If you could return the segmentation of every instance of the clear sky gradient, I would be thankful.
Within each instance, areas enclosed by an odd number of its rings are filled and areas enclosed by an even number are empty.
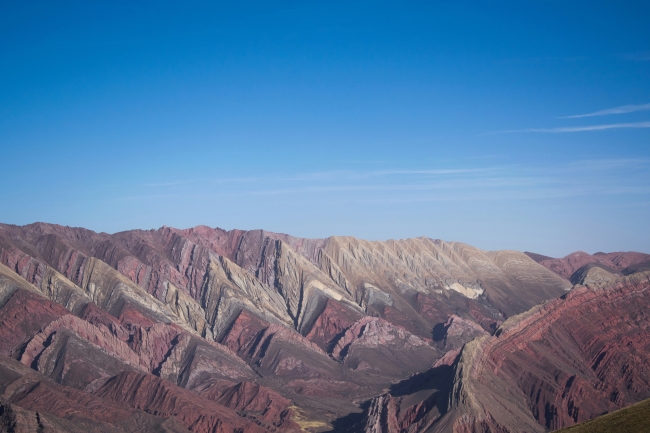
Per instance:
[[[46,1],[0,2],[0,222],[19,224],[43,221],[109,232],[138,228],[209,226],[277,231],[305,237],[351,235],[372,240],[421,236],[466,242],[484,249],[521,249],[559,257],[574,251],[650,250],[650,2],[640,1],[355,1],[204,2]]]

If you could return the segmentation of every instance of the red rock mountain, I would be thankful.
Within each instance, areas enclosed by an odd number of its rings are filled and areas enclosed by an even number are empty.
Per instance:
[[[526,252],[526,254],[545,267],[565,278],[581,284],[589,270],[595,268],[604,275],[603,270],[613,276],[628,275],[636,272],[645,271],[650,271],[650,254],[646,254],[634,252],[598,253],[591,255],[581,251],[577,251],[563,258],[554,258]]]
[[[159,431],[178,432],[296,432],[305,431],[432,432],[545,431],[571,425],[649,397],[648,274],[644,273],[650,256],[640,253],[576,254],[560,259],[513,251],[486,252],[464,244],[423,238],[373,243],[349,237],[306,239],[262,231],[226,231],[201,226],[185,230],[169,228],[111,234],[39,223],[22,227],[0,224],[0,431],[95,432]]]

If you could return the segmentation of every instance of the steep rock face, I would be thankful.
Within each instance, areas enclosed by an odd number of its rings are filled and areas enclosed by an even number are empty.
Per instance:
[[[108,264],[169,308],[181,321],[207,338],[217,338],[243,307],[268,321],[288,325],[307,336],[328,300],[333,299],[362,314],[377,315],[422,337],[429,338],[434,325],[446,322],[450,314],[441,314],[446,308],[427,307],[428,313],[421,314],[419,299],[426,299],[444,306],[454,293],[473,302],[464,306],[457,303],[451,313],[480,322],[485,329],[496,326],[506,316],[522,312],[539,302],[561,295],[570,285],[520,253],[510,252],[486,253],[467,245],[424,238],[382,242],[367,242],[352,238],[304,239],[262,231],[225,231],[201,226],[183,231],[167,227],[148,231],[135,230],[112,235],[38,223],[22,227],[3,225],[2,237],[26,255],[37,258],[69,278],[86,292],[92,292],[77,275],[86,268],[87,257],[94,257]]]
[[[36,372],[14,360],[0,355],[0,430],[8,432],[25,433],[37,432],[60,433],[125,433],[135,431],[157,431],[173,433],[189,433],[173,418],[166,419],[138,411],[126,408],[119,404],[101,399],[88,393],[54,383]]]
[[[166,379],[188,389],[193,389],[202,384],[209,384],[215,381],[219,382],[224,379],[231,381],[252,380],[256,379],[256,375],[244,361],[226,347],[215,343],[206,341],[190,335],[183,333],[178,338],[165,359],[153,372]]]
[[[599,285],[605,283],[612,283],[617,279],[622,276],[622,273],[606,266],[594,263],[590,263],[575,271],[571,276],[570,280],[573,284],[588,285]]]
[[[487,335],[486,331],[476,323],[472,321],[464,319],[453,314],[446,323],[434,329],[434,340],[440,342],[439,346],[444,350],[452,350],[460,348],[466,343],[476,338]]]
[[[120,317],[111,316],[92,303],[87,304],[80,317],[74,316],[61,306],[46,299],[32,286],[21,280],[7,268],[1,268],[0,285],[4,304],[0,310],[0,319],[4,325],[0,330],[0,340],[5,354],[19,357],[22,363],[63,385],[90,392],[96,391],[122,373],[131,372],[150,377],[144,372],[149,371],[178,381],[200,395],[197,384],[209,385],[214,378],[255,378],[255,374],[235,354],[224,347],[188,333],[173,323],[153,323],[137,311],[114,310]],[[213,414],[210,422],[189,425],[191,431],[229,431],[235,425],[245,426],[250,423],[237,415],[234,424],[229,421],[232,414],[225,409],[231,407],[271,430],[293,431],[296,427],[291,420],[292,414],[289,401],[270,390],[247,382],[231,382],[218,396],[211,390],[215,406],[227,411]],[[13,411],[10,419],[28,429],[37,414],[28,415],[33,411],[48,410],[65,418],[71,416],[60,407],[41,401],[61,388],[46,381],[46,385],[35,387],[28,398],[14,398],[7,409]],[[76,398],[62,400],[64,405],[70,405],[69,410],[78,411]],[[57,418],[51,421],[56,428],[68,425]],[[106,422],[108,418],[100,420],[95,413],[86,413],[90,419]],[[206,405],[202,400],[190,400],[189,404]],[[116,419],[122,419],[127,415],[121,414]],[[0,371],[0,375],[7,375],[7,371]],[[164,412],[166,418],[173,415]]]
[[[374,398],[369,409],[366,423],[364,427],[364,432],[377,433],[389,433],[402,431],[413,423],[403,422],[398,415],[399,409],[399,401],[388,394]]]
[[[48,324],[64,315],[68,314],[67,310],[60,305],[52,302],[41,297],[37,294],[21,288],[13,292],[0,311],[0,354],[14,357],[19,355],[22,349],[37,332]],[[3,282],[1,274],[0,276],[0,286]]]
[[[337,342],[332,352],[332,356],[351,368],[355,370],[361,370],[391,377],[403,377],[408,374],[423,370],[430,366],[440,357],[441,353],[435,349],[426,341],[401,328],[396,327],[383,319],[377,318],[365,317],[352,325]],[[372,363],[368,362],[372,358]]]
[[[302,331],[306,328],[306,324],[310,322],[316,305],[321,297],[329,297],[341,301],[348,298],[350,294],[340,287],[334,284],[314,265],[282,242],[276,242],[275,280],[273,284],[282,295],[287,303],[289,314],[293,318],[296,330]]]
[[[209,324],[213,335],[219,334],[232,311],[245,306],[270,320],[284,323],[291,321],[295,326],[298,315],[299,294],[295,293],[305,282],[300,280],[287,282],[283,285],[272,278],[280,274],[279,266],[270,258],[287,256],[274,251],[281,248],[281,241],[272,242],[264,256],[266,262],[255,263],[256,267],[240,249],[233,251],[228,246],[228,235],[223,239],[218,235],[227,233],[217,229],[213,230],[217,239],[227,243],[222,246],[199,235],[207,228],[185,231],[165,227],[155,231],[134,231],[119,233],[92,251],[101,258],[159,299],[168,302],[179,297],[177,314],[191,308],[187,318],[194,318],[202,307],[208,318],[217,306],[217,314],[212,316]],[[255,237],[252,233],[234,231],[233,235],[242,234],[237,244],[249,246],[245,241]],[[190,300],[200,304],[199,309]]]
[[[508,252],[489,254],[463,244],[429,240],[424,238],[401,241],[367,242],[349,238],[336,238],[307,240],[263,231],[241,232],[198,227],[182,231],[168,228],[147,232],[133,231],[111,236],[111,241],[153,270],[164,262],[163,280],[198,299],[205,268],[211,253],[228,259],[283,297],[287,313],[296,327],[306,334],[311,328],[314,317],[311,310],[318,309],[319,297],[350,301],[383,315],[387,308],[387,320],[413,316],[410,299],[418,293],[431,294],[439,290],[452,290],[470,298],[486,296],[494,306],[507,315],[522,312],[539,302],[562,294],[570,285],[545,271],[520,253]],[[432,323],[417,321],[409,330],[424,336]],[[116,253],[102,255],[109,262],[120,255]],[[138,280],[134,273],[123,268],[124,273]],[[164,290],[148,287],[150,293]]]
[[[69,314],[51,322],[33,337],[22,350],[21,363],[34,366],[37,370],[61,383],[88,390],[96,389],[109,378],[125,370],[138,370],[152,372],[175,382],[190,384],[200,375],[203,381],[210,377],[251,378],[255,375],[236,355],[223,346],[205,341],[186,332],[172,324],[157,323],[148,327],[134,326],[123,327],[118,323],[110,322],[110,327],[106,326],[107,318],[98,314],[92,303],[94,312],[85,316],[91,320],[86,321]]]
[[[488,332],[493,332],[499,324],[503,322],[504,316],[493,308],[487,305],[475,301],[453,291],[448,291],[441,294],[435,292],[433,295],[419,294],[414,298],[415,307],[420,315],[430,323],[434,324],[434,333],[436,328],[444,325],[450,317],[454,315],[475,322]]]
[[[45,263],[71,280],[70,286],[78,286],[77,291],[109,310],[116,305],[121,305],[126,297],[130,303],[140,304],[145,303],[152,304],[150,299],[143,295],[150,288],[161,302],[154,308],[149,305],[139,305],[145,309],[156,310],[154,320],[161,320],[161,316],[167,316],[166,321],[177,320],[200,332],[206,332],[205,314],[202,309],[190,296],[179,290],[167,280],[159,281],[165,290],[158,290],[158,285],[150,287],[134,275],[129,274],[128,269],[123,266],[124,261],[132,264],[138,259],[112,243],[111,236],[78,229],[42,224],[34,224],[26,227],[5,226],[0,235],[0,259],[31,281],[30,276],[25,274],[33,267],[33,262],[40,265]],[[107,300],[111,305],[103,305],[99,299],[95,299],[95,286],[113,284],[116,291],[123,296],[117,296],[109,290],[101,290],[111,295]],[[96,258],[98,256],[115,264],[115,269],[124,271],[132,280],[128,279]],[[133,284],[133,279],[143,285]],[[90,276],[94,277],[100,281],[94,281]],[[78,311],[64,304],[73,311]],[[30,266],[22,265],[24,261]],[[19,261],[14,257],[22,257]]]
[[[561,295],[570,287],[568,283],[538,266],[535,262],[521,253],[513,252],[486,253],[464,244],[421,238],[398,241],[376,242],[361,241],[353,238],[331,238],[324,252],[345,276],[346,280],[356,287],[355,295],[358,301],[371,306],[377,302],[389,304],[407,293],[430,293],[442,290],[453,290],[471,299],[477,299],[485,295],[495,307],[507,315],[519,313],[546,299]],[[534,294],[529,292],[531,287],[536,287]]]
[[[134,408],[165,417],[173,416],[182,424],[194,432],[201,433],[205,432],[226,433],[236,431],[256,433],[264,433],[265,429],[240,417],[232,410],[203,398],[196,394],[176,386],[155,376],[132,372],[123,372],[112,379],[96,392],[97,396],[126,405]]]
[[[317,345],[299,334],[281,326],[265,323],[245,310],[240,313],[220,342],[233,350],[259,374],[268,379],[264,381],[287,395],[293,396],[302,406],[307,405],[310,409],[321,410],[329,404],[333,405],[332,411],[349,410],[350,400],[356,396],[371,394],[385,385],[385,378],[368,382],[367,377],[358,377],[334,360]],[[327,397],[331,399],[327,404],[322,400],[305,398],[306,396],[317,397]],[[194,382],[200,387],[199,382]]]
[[[86,391],[91,391],[102,385],[107,379],[122,371],[135,368],[85,340],[67,329],[62,329],[52,335],[48,345],[33,362],[31,366],[46,376],[63,385],[69,386]]]
[[[124,360],[128,364],[136,366],[140,365],[140,359],[127,343],[117,338],[109,331],[105,328],[99,328],[79,318],[69,314],[67,314],[51,322],[35,335],[28,343],[22,352],[20,361],[24,364],[29,366],[45,349],[51,345],[51,340],[54,334],[66,329],[76,334],[81,338],[86,340],[109,352],[114,356]]]
[[[389,394],[385,394],[374,398],[368,411],[368,417],[363,429],[364,432],[371,433],[396,433],[405,432],[410,430],[417,431],[426,427],[428,423],[425,417],[435,406],[437,400],[435,396],[431,396],[415,404],[405,407],[403,397],[394,397]]]
[[[322,349],[326,351],[331,351],[332,346],[347,329],[364,316],[356,310],[349,308],[335,300],[329,299],[326,303],[322,311],[317,317],[311,329],[306,336],[308,339],[316,344]]]
[[[513,251],[496,251],[487,254],[500,269],[506,274],[508,278],[496,278],[493,274],[483,277],[486,282],[486,289],[490,302],[508,315],[521,313],[544,301],[555,298],[570,289],[571,285],[564,280],[559,278],[551,272],[547,272],[541,268],[531,259],[521,252]]]
[[[234,265],[221,249],[213,250],[203,245],[199,245],[184,236],[181,231],[166,227],[153,231],[134,231],[118,233],[111,238],[110,245],[105,243],[103,250],[95,249],[96,254],[160,300],[168,304],[177,305],[175,312],[190,322],[196,322],[195,329],[205,335],[212,336],[220,333],[224,324],[233,310],[245,305],[250,309],[256,309],[259,315],[268,315],[268,320],[277,320],[284,323],[289,321],[282,298],[244,270]],[[208,329],[198,327],[203,318],[207,318]],[[122,254],[114,253],[118,249]]]
[[[338,420],[362,411],[356,405],[365,400],[374,414],[366,418],[368,431],[410,431],[455,429],[459,431],[511,431],[513,425],[533,429],[566,425],[567,420],[603,409],[584,403],[590,399],[610,400],[613,408],[636,400],[631,390],[646,387],[646,377],[628,365],[643,365],[646,348],[638,337],[627,339],[608,329],[600,332],[620,344],[604,351],[586,323],[608,323],[614,328],[632,326],[611,317],[632,307],[617,301],[599,317],[588,309],[565,313],[577,321],[570,324],[578,334],[565,337],[569,325],[551,326],[539,339],[527,338],[504,350],[505,361],[483,361],[483,342],[501,338],[514,321],[503,322],[507,317],[565,293],[572,284],[522,253],[510,251],[486,252],[467,245],[423,238],[371,243],[352,238],[304,239],[262,231],[225,231],[212,228],[136,230],[111,235],[41,223],[23,227],[0,225],[0,280],[0,351],[19,360],[49,386],[96,396],[100,391],[133,418],[160,416],[151,422],[172,422],[180,410],[191,414],[181,422],[191,431],[258,428],[270,432],[290,431],[298,425],[316,431],[339,427]],[[618,284],[620,277],[643,265],[642,258],[603,255],[619,268],[598,264],[576,269],[592,291],[611,292],[603,285]],[[29,407],[31,400],[4,400],[13,420],[21,413],[27,424],[38,420],[44,404]],[[466,384],[464,380],[480,362],[492,366],[480,374],[486,384]],[[63,412],[42,419],[60,429],[73,415]],[[638,372],[617,384],[609,372],[613,369]],[[634,347],[634,360],[614,355]],[[516,367],[530,363],[532,371],[524,375]],[[631,312],[642,330],[642,314]],[[553,378],[542,373],[550,365],[554,370]],[[544,329],[545,325],[532,321],[532,328]],[[503,404],[513,409],[504,415]],[[135,383],[145,387],[139,395]],[[546,305],[562,306],[560,300]]]
[[[316,345],[298,334],[278,325],[270,325],[258,334],[256,338],[257,342],[248,353],[249,364],[253,366],[264,376],[272,376],[286,380],[297,378],[309,378],[332,379],[341,377],[342,373],[338,365],[333,361]]]
[[[450,314],[421,314],[419,301],[423,298],[431,300],[428,312],[442,313],[449,299],[459,295],[472,303],[457,302],[451,312],[463,315],[472,311],[487,328],[503,320],[503,316],[522,312],[542,301],[561,295],[570,287],[570,283],[543,268],[522,253],[506,252],[486,253],[464,244],[435,241],[425,238],[380,242],[368,242],[352,238],[334,237],[323,240],[299,240],[281,235],[258,231],[238,234],[240,241],[224,243],[226,237],[222,234],[220,251],[226,250],[225,245],[229,245],[228,255],[238,264],[283,294],[297,328],[305,335],[310,332],[323,304],[319,297],[358,304],[366,313],[377,315],[422,337],[430,337],[432,327],[447,320]],[[294,251],[307,260],[301,262]],[[299,313],[298,304],[305,306]]]
[[[313,322],[314,310],[320,302],[329,298],[350,301],[349,292],[337,285],[314,264],[321,248],[327,241],[318,239],[300,239],[285,235],[256,230],[248,232],[235,231],[226,233],[218,229],[200,227],[184,231],[185,234],[195,241],[210,248],[215,252],[223,254],[266,286],[275,290],[284,300],[286,311],[293,322],[293,326],[301,332]]]
[[[224,345],[236,353],[241,357],[245,359],[254,351],[255,346],[258,342],[258,335],[270,325],[269,323],[252,314],[246,310],[241,310],[231,325],[221,338],[220,343]]]
[[[257,366],[267,365],[263,360],[275,344],[295,346],[296,350],[307,351],[326,358],[328,356],[319,347],[304,337],[284,327],[265,322],[243,310],[236,319],[220,342],[235,351],[244,359]]]
[[[293,412],[290,406],[291,402],[276,392],[266,387],[254,384],[246,381],[234,384],[222,380],[219,384],[214,382],[208,383],[204,382],[193,390],[203,397],[244,414],[248,418],[254,419],[260,424],[272,430],[277,429],[284,431],[300,430],[298,426],[291,420]]]
[[[247,309],[268,322],[278,323],[288,326],[293,326],[294,322],[286,309],[285,302],[281,295],[259,281],[252,275],[235,264],[225,257],[221,257],[218,261],[211,262],[201,291],[202,297],[205,301],[207,318],[212,327],[212,333],[217,339],[241,309]]]
[[[442,358],[428,372],[420,374],[392,388],[390,393],[373,399],[365,416],[365,431],[380,432],[461,432],[465,433],[504,432],[543,432],[571,425],[650,397],[650,333],[650,315],[646,312],[650,299],[650,273],[641,273],[617,280],[614,284],[576,288],[561,299],[556,299],[510,319],[500,326],[495,335],[479,337],[466,344],[455,361],[451,362],[453,352]]]
[[[140,359],[147,371],[152,371],[156,369],[163,363],[174,346],[183,330],[175,326],[162,323],[157,323],[147,328],[140,327],[136,327],[130,340],[129,345],[134,352],[138,353]]]
[[[123,370],[140,368],[140,358],[124,342],[84,321],[71,315],[65,315],[49,324],[32,338],[23,350],[20,360],[23,364],[33,367],[44,375],[53,379],[62,384],[86,390],[98,387],[107,379]]]
[[[636,274],[605,288],[576,288],[563,299],[555,300],[504,323],[494,336],[475,340],[466,347],[456,368],[456,382],[450,400],[452,410],[445,416],[454,420],[457,430],[480,431],[483,425],[507,431],[556,429],[589,419],[605,412],[614,410],[650,396],[650,361],[647,355],[650,348],[650,315],[646,312],[650,297],[650,274]]]
[[[32,284],[36,287],[50,299],[64,306],[73,312],[77,312],[83,309],[91,300],[84,291],[54,269],[47,265],[44,261],[27,254],[15,246],[7,239],[2,237],[0,232],[0,262],[19,275],[26,281]]]
[[[127,342],[130,338],[130,330],[123,326],[121,322],[115,317],[102,310],[95,303],[89,303],[84,309],[79,316],[80,318],[114,336],[121,341]]]
[[[390,392],[376,397],[371,400],[363,421],[360,426],[362,431],[370,433],[395,433],[427,431],[438,422],[447,409],[449,395],[453,382],[453,365],[458,361],[460,349],[449,352],[437,361],[430,370],[415,375],[390,387]]]
[[[216,228],[215,229],[204,226],[178,231],[196,243],[207,247],[218,254],[226,256],[243,268],[253,272],[257,270],[270,243],[274,241],[280,241],[287,245],[311,262],[315,264],[320,251],[327,243],[327,239],[311,239],[297,238],[289,235],[258,230],[246,231],[238,230],[226,231]],[[272,267],[264,274],[268,275],[268,282],[273,281]]]
[[[77,313],[91,300],[105,310],[123,307],[125,302],[139,307],[143,311],[152,312],[150,319],[154,321],[175,322],[183,323],[166,303],[158,302],[120,273],[91,255],[91,244],[105,240],[109,235],[96,233],[81,229],[74,229],[42,224],[35,224],[25,227],[5,226],[0,234],[0,260],[28,281],[33,283],[47,296],[54,300],[59,301],[71,310]],[[203,325],[194,323],[195,328]]]

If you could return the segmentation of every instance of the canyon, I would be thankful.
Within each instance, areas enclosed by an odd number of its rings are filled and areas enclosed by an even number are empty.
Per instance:
[[[0,432],[282,432],[465,433],[548,432],[580,423],[650,398],[650,255],[636,252],[595,253],[576,252],[562,259],[515,251],[484,251],[462,243],[423,238],[371,242],[350,237],[307,239],[259,230],[224,230],[202,226],[186,229],[134,230],[112,234],[42,223],[20,226],[0,224]]]

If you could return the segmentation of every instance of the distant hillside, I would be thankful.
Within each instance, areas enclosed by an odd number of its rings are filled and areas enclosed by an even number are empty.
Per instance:
[[[202,226],[183,230],[167,227],[110,234],[37,222],[24,227],[0,224],[0,432],[95,433],[161,432],[188,433],[504,433],[527,432],[543,433],[579,423],[650,398],[650,272],[643,271],[650,256],[640,253],[574,254],[560,260],[516,251],[484,251],[465,244],[425,238],[372,242],[350,237],[307,239],[263,231],[224,230]]]

